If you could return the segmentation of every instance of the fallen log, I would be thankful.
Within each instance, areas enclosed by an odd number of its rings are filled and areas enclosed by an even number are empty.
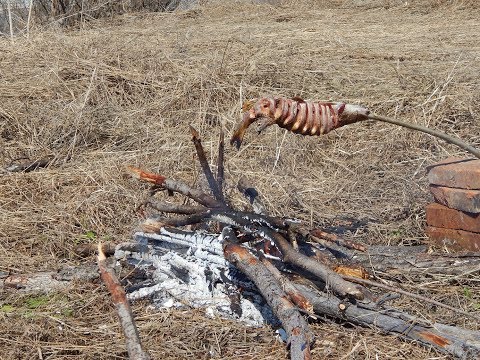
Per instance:
[[[416,341],[422,344],[433,347],[443,352],[452,354],[462,359],[478,359],[480,355],[480,332],[447,325],[439,323],[431,323],[423,321],[397,309],[389,308],[376,308],[371,305],[358,302],[357,304],[343,302],[337,298],[329,296],[303,284],[295,285],[299,290],[312,304],[316,314],[322,314],[340,320],[378,329],[386,333],[399,335],[403,338]]]

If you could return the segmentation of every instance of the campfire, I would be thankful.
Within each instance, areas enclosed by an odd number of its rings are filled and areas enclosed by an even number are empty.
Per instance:
[[[404,247],[368,246],[344,239],[319,229],[310,229],[298,220],[275,217],[268,214],[255,187],[243,178],[236,187],[248,200],[252,208],[246,211],[233,208],[224,194],[224,132],[220,133],[217,173],[214,175],[206,158],[198,132],[191,127],[192,138],[203,173],[208,183],[209,191],[194,188],[183,182],[132,167],[128,170],[136,177],[153,185],[149,197],[139,209],[145,216],[134,236],[135,242],[117,245],[115,254],[118,264],[129,270],[126,291],[130,300],[147,298],[158,307],[192,307],[205,309],[207,315],[236,319],[248,325],[259,325],[264,323],[283,328],[292,359],[311,359],[310,351],[315,342],[315,334],[309,329],[309,322],[327,318],[362,326],[373,326],[381,331],[397,335],[463,358],[479,356],[480,352],[480,335],[476,332],[439,323],[431,323],[387,305],[401,294],[457,312],[463,316],[477,317],[449,306],[377,281],[372,270],[380,271],[384,274],[414,273],[420,278],[433,273],[461,274],[480,264],[480,259],[474,256],[451,254],[434,255],[426,253],[426,246]],[[180,194],[191,201],[180,203],[159,201],[154,195],[161,191]],[[116,301],[128,305],[126,299]]]

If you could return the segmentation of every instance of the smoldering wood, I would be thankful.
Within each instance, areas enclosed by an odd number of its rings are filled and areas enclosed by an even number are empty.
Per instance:
[[[434,346],[441,350],[458,356],[461,352],[460,348],[465,341],[466,349],[473,348],[473,350],[465,350],[466,355],[475,350],[475,343],[471,344],[463,336],[468,336],[474,339],[480,336],[479,332],[465,330],[454,326],[446,327],[441,324],[432,324],[418,320],[402,311],[377,305],[385,303],[386,298],[382,297],[377,303],[353,301],[346,299],[342,300],[330,294],[319,292],[310,286],[300,287],[301,283],[308,284],[310,283],[297,275],[292,277],[293,283],[302,296],[304,296],[313,307],[315,315],[332,317],[342,321],[350,322],[364,326],[379,325],[375,328],[390,334],[400,334],[407,339],[419,341],[428,346]],[[195,256],[203,256],[210,261],[221,265],[221,241],[216,234],[202,234],[197,231],[188,231],[177,229],[162,229],[161,234],[145,234],[137,233],[136,236],[149,241],[171,241],[172,245],[193,246]],[[403,333],[404,329],[409,329],[413,322],[412,332]],[[324,284],[318,284],[320,289],[325,290]],[[284,282],[279,282],[284,290]],[[447,339],[447,344],[441,339]],[[175,247],[171,247],[172,251],[175,251]],[[223,266],[228,266],[225,262]],[[431,330],[436,328],[436,332]]]
[[[280,294],[266,287],[261,292],[273,309],[280,300],[286,298],[289,302],[298,292],[311,303],[316,314],[328,316],[343,320],[350,315],[359,325],[370,326],[376,322],[383,324],[380,328],[391,333],[400,333],[404,336],[458,356],[467,356],[478,353],[477,338],[480,333],[461,329],[457,332],[445,325],[422,322],[399,310],[386,308],[382,305],[388,301],[388,296],[374,295],[367,288],[354,284],[364,280],[365,267],[371,269],[373,274],[379,273],[369,253],[369,247],[326,233],[304,229],[295,221],[266,216],[266,210],[259,214],[237,211],[228,206],[208,205],[200,201],[206,196],[214,200],[211,204],[219,204],[218,200],[198,190],[197,199],[188,192],[182,192],[188,197],[208,208],[208,212],[199,217],[195,214],[177,218],[168,224],[200,224],[194,226],[212,230],[210,245],[215,249],[212,253],[204,244],[188,246],[189,241],[200,242],[197,238],[206,236],[196,230],[188,240],[183,229],[166,235],[163,222],[165,218],[157,217],[146,221],[141,227],[148,228],[150,233],[135,234],[138,239],[146,239],[149,245],[154,237],[159,241],[172,242],[163,247],[174,254],[180,247],[187,256],[195,255],[222,266],[222,261],[229,260],[240,268],[255,285],[256,290],[264,275],[283,290],[286,274],[273,270],[269,261],[263,263],[259,260],[271,245],[277,253],[273,255],[264,254],[273,259],[275,265],[307,283],[309,278],[320,279],[316,287],[322,291],[310,298],[303,290],[284,292]],[[218,223],[229,226],[244,237],[245,246],[229,241],[229,237],[235,239],[235,234],[228,227],[225,231],[231,231],[230,236],[223,234],[218,240],[224,242],[224,257],[219,256],[214,236],[218,236],[218,229],[211,225]],[[144,173],[143,178],[165,188],[166,178],[159,175]],[[304,358],[307,354],[298,352],[305,346],[305,340],[299,342],[293,341],[292,357]],[[209,167],[205,156],[201,161],[207,180]],[[346,274],[355,274],[360,278],[353,278],[335,273],[347,269]],[[314,237],[320,240],[321,246],[309,243]],[[325,301],[331,298],[332,302],[323,310],[322,305]],[[298,250],[287,239],[298,242]],[[269,272],[268,276],[260,269],[259,264]],[[138,259],[143,260],[147,254],[139,254]],[[383,253],[377,253],[379,257],[389,258]],[[435,325],[442,330],[430,331]],[[464,312],[457,311],[467,316],[472,315]],[[465,276],[464,272],[454,276]],[[407,290],[402,294],[411,295]],[[297,335],[292,330],[289,335]],[[160,268],[164,262],[157,263]],[[275,312],[282,310],[275,307]],[[366,258],[359,257],[362,253]],[[389,326],[395,326],[390,331]],[[299,308],[304,307],[301,302]]]

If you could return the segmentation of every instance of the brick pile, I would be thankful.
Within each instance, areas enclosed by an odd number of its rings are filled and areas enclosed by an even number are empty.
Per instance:
[[[430,191],[436,201],[428,205],[426,209],[426,216],[427,224],[426,233],[431,241],[440,246],[444,245],[453,250],[459,250],[480,251],[480,160],[449,158],[428,168],[428,178],[430,185]]]

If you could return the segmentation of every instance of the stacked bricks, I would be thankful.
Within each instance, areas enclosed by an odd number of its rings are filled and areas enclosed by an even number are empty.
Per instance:
[[[444,245],[453,250],[480,251],[480,160],[450,158],[428,168],[428,178],[430,185],[430,191],[436,201],[427,206],[426,213],[427,227],[426,232],[431,241],[440,246]]]

